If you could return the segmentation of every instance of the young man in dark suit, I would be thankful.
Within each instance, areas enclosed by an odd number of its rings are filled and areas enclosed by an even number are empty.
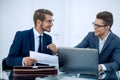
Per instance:
[[[37,61],[33,58],[30,58],[29,55],[29,51],[33,51],[40,52],[47,54],[52,55],[57,53],[57,49],[55,45],[52,42],[52,37],[49,35],[43,32],[45,31],[50,32],[51,30],[52,25],[53,27],[53,20],[52,18],[53,14],[50,10],[44,9],[39,9],[35,11],[33,18],[35,27],[29,30],[22,31],[18,31],[15,36],[14,40],[10,48],[10,50],[6,61],[8,65],[12,67],[15,66],[30,66]],[[11,72],[10,79],[12,80],[13,75]],[[40,35],[40,39],[39,37]],[[40,47],[39,45],[40,43]]]
[[[94,22],[92,23],[95,31],[93,32],[89,32],[87,36],[83,39],[84,40],[75,47],[82,48],[91,48],[98,49],[99,55],[99,61],[98,70],[99,72],[104,71],[115,71],[119,69],[120,67],[120,57],[119,59],[120,55],[120,38],[111,31],[111,29],[113,22],[113,16],[111,12],[105,11],[101,11],[103,12],[99,12],[96,16],[96,18]]]

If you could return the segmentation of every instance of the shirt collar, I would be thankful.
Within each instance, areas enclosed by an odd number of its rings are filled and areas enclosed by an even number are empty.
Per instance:
[[[38,33],[34,27],[33,29],[34,35],[35,37],[39,37],[40,35],[43,36],[43,32],[41,35],[39,32]]]
[[[102,40],[99,38],[100,41],[106,41],[106,40],[110,34],[112,32],[109,32],[107,36]]]

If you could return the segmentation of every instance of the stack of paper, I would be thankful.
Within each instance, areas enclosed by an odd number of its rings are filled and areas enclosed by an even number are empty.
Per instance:
[[[31,58],[35,58],[37,61],[37,63],[49,64],[49,66],[56,66],[58,69],[58,56],[54,55],[49,55],[44,53],[40,53],[32,51],[30,51],[30,56]]]

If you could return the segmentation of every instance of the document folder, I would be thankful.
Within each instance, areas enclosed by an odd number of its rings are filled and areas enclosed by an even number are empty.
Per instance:
[[[13,76],[15,80],[22,80],[20,79],[24,80],[22,79],[26,80],[25,79],[33,80],[37,77],[42,77],[53,76],[57,75],[57,68],[56,70],[55,66],[15,66],[13,69]]]

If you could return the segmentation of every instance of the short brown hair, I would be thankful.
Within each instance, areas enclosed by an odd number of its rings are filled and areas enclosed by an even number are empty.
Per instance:
[[[33,16],[33,18],[35,26],[36,26],[36,22],[38,19],[42,21],[46,20],[45,19],[45,15],[47,14],[53,16],[53,14],[50,10],[44,9],[39,9],[37,10],[36,10]]]
[[[97,19],[102,19],[103,20],[105,25],[109,25],[111,27],[113,24],[113,16],[111,12],[105,11],[101,11],[103,12],[99,12],[96,16]]]

